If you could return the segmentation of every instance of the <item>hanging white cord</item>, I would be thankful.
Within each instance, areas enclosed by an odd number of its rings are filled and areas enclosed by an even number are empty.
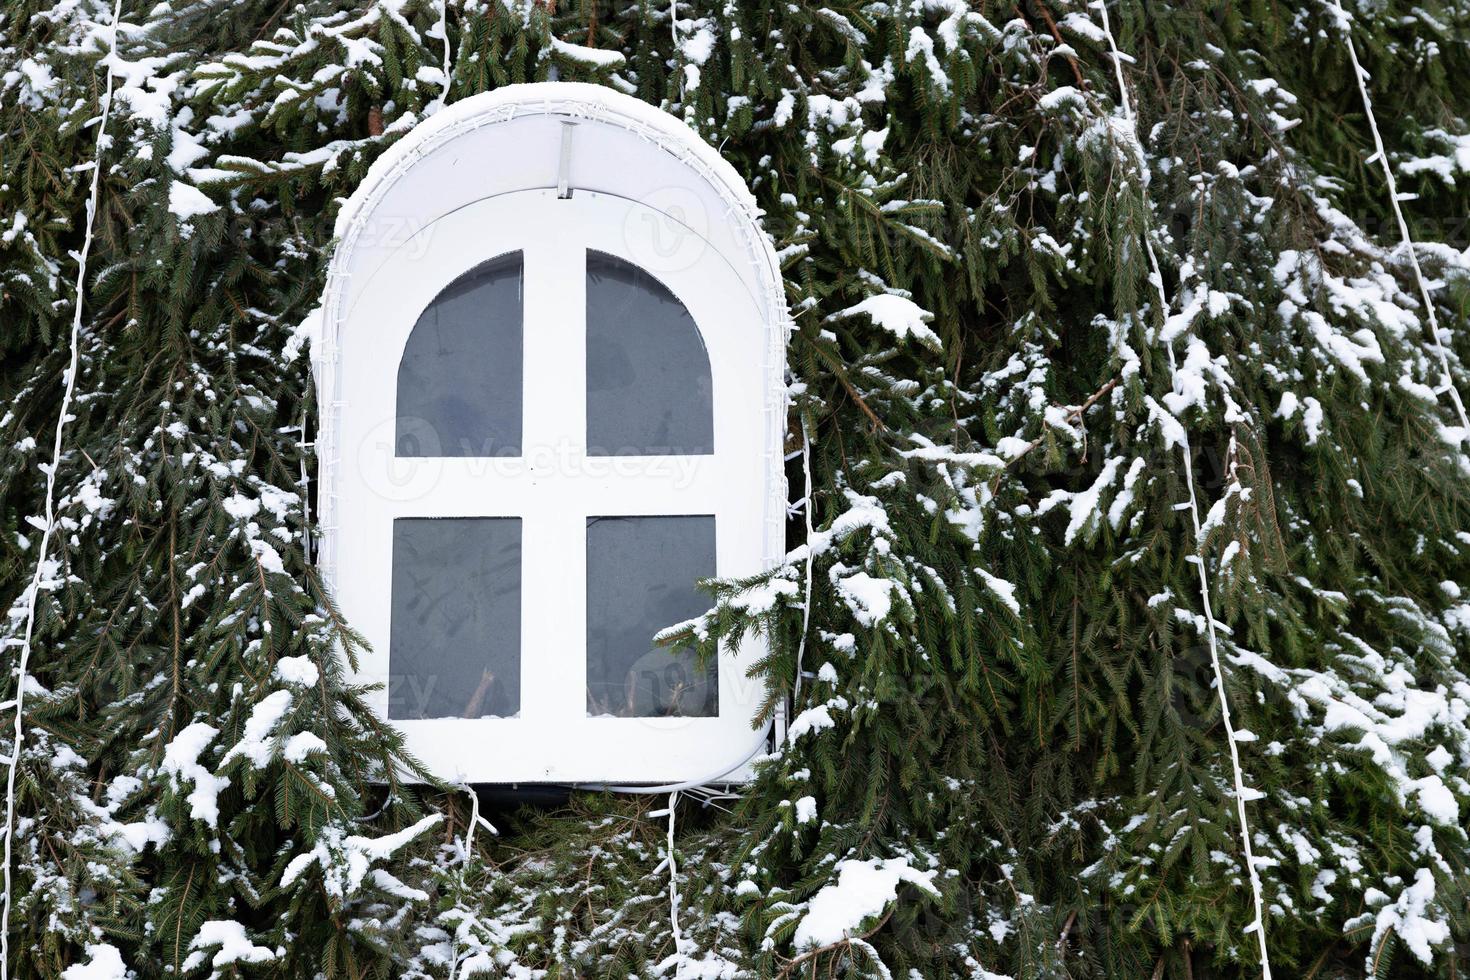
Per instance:
[[[1253,897],[1255,920],[1245,931],[1255,932],[1258,943],[1264,980],[1271,979],[1259,875],[1256,868],[1246,807],[1246,791],[1218,648],[1216,625],[1212,610],[1211,591],[1203,555],[1197,551],[1188,557],[1196,566],[1215,683],[1231,759],[1237,813],[1241,828],[1241,841]],[[1095,4],[1101,11],[1103,29],[1107,37],[1120,93],[1120,103],[1126,120],[1136,128],[1137,123],[1122,68],[1122,57],[1111,29],[1106,0],[1098,0]],[[1189,497],[1189,509],[1196,548],[1201,544],[1201,526],[1187,429],[1181,425],[1182,440],[1180,449]],[[1161,315],[1169,309],[1160,268],[1150,235],[1145,231],[1143,237]],[[1165,344],[1172,376],[1178,373],[1172,342]]]
[[[675,970],[675,977],[682,975],[682,960],[685,950],[685,945],[678,919],[680,900],[677,882],[677,867],[675,853],[675,830],[676,808],[680,791],[676,789],[669,794],[667,813],[667,839],[666,862],[669,874],[669,890],[670,920],[676,954],[681,959]],[[662,814],[657,811],[648,815],[653,818]]]
[[[308,453],[314,451],[314,445],[308,441],[309,421],[307,410],[303,404],[302,421],[299,427],[301,440],[299,444],[300,454],[300,480],[303,514],[302,543],[305,561],[309,566],[312,560],[311,537],[311,518],[309,473],[307,459]]]
[[[1423,304],[1427,313],[1433,345],[1443,374],[1443,387],[1449,394],[1462,426],[1461,441],[1470,439],[1470,423],[1461,397],[1453,380],[1446,351],[1441,340],[1436,310],[1417,256],[1417,252],[1401,206],[1394,173],[1389,161],[1376,119],[1366,81],[1366,73],[1360,64],[1351,35],[1351,19],[1339,0],[1334,0],[1341,32],[1350,57],[1354,75],[1374,140],[1375,152],[1368,162],[1377,161],[1383,170],[1391,204],[1399,228],[1402,244],[1408,254]]]
[[[673,44],[673,54],[681,101],[685,96],[685,76],[679,65],[681,50],[677,22],[677,6],[678,0],[670,0],[669,8],[671,25],[671,36]]]
[[[442,70],[444,77],[442,94],[441,99],[446,107],[449,103],[449,99],[451,83],[451,64],[450,41],[447,28],[447,9],[449,0],[440,0],[439,11],[439,29],[441,33],[443,49]]]
[[[7,767],[4,839],[4,893],[0,911],[0,980],[8,979],[9,953],[9,920],[12,901],[12,840],[14,832],[16,801],[16,775],[20,760],[24,734],[24,694],[36,618],[37,601],[45,571],[50,542],[55,526],[55,482],[61,459],[64,429],[69,419],[79,365],[79,341],[82,319],[82,301],[88,259],[93,239],[94,219],[98,204],[102,156],[113,91],[111,61],[116,55],[117,24],[120,18],[121,0],[114,0],[108,51],[102,62],[106,70],[106,81],[97,128],[83,243],[78,258],[73,321],[70,334],[69,362],[53,445],[52,462],[46,472],[45,523],[38,551],[36,568],[27,595],[27,610],[21,649],[16,669],[16,691],[13,708],[15,713],[12,750]]]
[[[680,792],[699,790],[745,765],[765,748],[773,724],[769,722],[763,728],[760,739],[750,753],[734,766],[701,779],[662,786],[623,786],[600,784],[582,784],[575,788],[639,794],[661,792],[669,792],[667,842],[670,918],[676,953],[681,959],[674,976],[680,975],[685,946],[678,920],[680,898],[677,885],[677,869],[674,851],[675,811]],[[802,416],[804,494],[803,505],[806,527],[805,598],[801,634],[798,646],[793,698],[793,706],[799,696],[802,676],[802,663],[810,621],[814,554],[813,484],[810,462],[810,440],[806,417]],[[656,811],[650,817],[662,815]]]
[[[470,796],[472,803],[471,817],[465,833],[464,844],[464,859],[459,872],[459,881],[462,891],[465,886],[465,874],[469,866],[473,852],[474,834],[477,826],[483,824],[490,833],[498,834],[497,829],[479,814],[479,798],[473,787],[462,781],[458,785]],[[455,980],[459,965],[459,957],[456,937],[455,944],[451,948],[451,967],[448,980]]]
[[[814,554],[813,482],[811,473],[809,432],[806,416],[801,415],[802,440],[802,455],[805,492],[803,503],[806,531],[805,582],[802,627],[796,659],[796,668],[793,689],[792,706],[793,712],[799,704],[803,673],[803,661],[810,621],[813,592]]]

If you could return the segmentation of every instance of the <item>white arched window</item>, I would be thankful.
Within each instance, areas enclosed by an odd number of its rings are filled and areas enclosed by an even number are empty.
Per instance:
[[[785,316],[776,264],[747,193],[729,166],[683,125],[641,103],[599,87],[551,83],[511,87],[459,103],[409,134],[378,162],[345,210],[330,277],[316,365],[323,416],[321,446],[322,568],[350,624],[369,641],[357,679],[381,684],[379,708],[435,773],[480,782],[663,782],[706,777],[739,767],[758,747],[751,722],[765,691],[745,673],[762,652],[756,640],[708,665],[652,642],[655,632],[703,613],[710,603],[697,581],[757,574],[781,554],[785,496],[781,468]]]

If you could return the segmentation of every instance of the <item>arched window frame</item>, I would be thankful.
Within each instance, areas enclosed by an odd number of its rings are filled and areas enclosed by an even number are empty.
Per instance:
[[[497,196],[532,190],[609,195],[637,202],[672,219],[696,219],[703,244],[714,248],[737,274],[760,312],[761,385],[760,423],[763,451],[750,464],[763,472],[760,528],[761,568],[772,566],[783,554],[786,490],[781,456],[786,414],[784,358],[790,327],[778,262],[768,238],[760,230],[758,208],[734,169],[681,122],[645,104],[602,87],[568,83],[511,86],[457,103],[409,133],[378,160],[342,212],[323,305],[321,333],[313,349],[321,419],[318,447],[321,539],[316,561],[327,584],[336,591],[340,581],[338,561],[344,529],[339,525],[346,460],[342,443],[341,356],[344,346],[367,340],[351,332],[367,329],[352,319],[353,304],[368,281],[423,230],[456,211]],[[729,736],[697,758],[616,769],[581,770],[575,765],[509,765],[493,735],[471,750],[459,745],[440,752],[431,735],[410,736],[410,746],[444,775],[489,782],[676,780],[712,776],[723,763],[738,769],[756,746],[748,718],[727,718],[723,707],[720,717]],[[381,579],[385,596],[392,567],[384,566]],[[679,725],[668,725],[669,739],[680,740]],[[724,664],[722,669],[743,672],[743,664]]]

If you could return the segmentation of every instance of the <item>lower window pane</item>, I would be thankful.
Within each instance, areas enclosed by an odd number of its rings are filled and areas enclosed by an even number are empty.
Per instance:
[[[588,715],[630,717],[718,715],[718,669],[713,661],[701,669],[691,652],[656,646],[651,638],[662,629],[704,613],[712,602],[696,588],[697,580],[715,575],[715,519],[711,516],[589,518],[587,530],[587,653]]]
[[[415,518],[394,520],[390,642],[389,719],[508,717],[518,714],[520,706],[521,521],[517,518]]]

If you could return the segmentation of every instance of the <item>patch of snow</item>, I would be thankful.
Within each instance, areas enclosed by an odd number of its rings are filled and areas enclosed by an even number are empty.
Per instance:
[[[787,742],[793,743],[806,734],[834,727],[835,723],[830,715],[830,709],[846,710],[848,704],[845,698],[838,696],[823,704],[807,708],[792,720],[787,731]]]
[[[317,666],[309,657],[283,657],[278,660],[273,674],[284,683],[305,687],[315,686],[321,676]]]
[[[859,315],[867,315],[876,326],[887,331],[900,341],[912,337],[925,346],[935,349],[940,347],[940,339],[927,324],[933,320],[933,314],[905,297],[886,293],[868,297],[859,303],[830,316],[828,320],[843,319]]]
[[[886,620],[891,612],[894,583],[887,579],[878,578],[862,570],[845,576],[837,574],[845,569],[839,564],[833,568],[833,580],[855,618],[865,626],[874,627]]]
[[[286,742],[282,751],[283,758],[288,762],[298,764],[304,761],[309,754],[316,753],[327,754],[328,748],[324,741],[313,732],[301,732],[290,737]]]
[[[1379,910],[1374,918],[1374,934],[1370,949],[1377,950],[1388,932],[1394,932],[1416,958],[1426,965],[1431,965],[1433,958],[1433,947],[1442,945],[1450,938],[1450,929],[1442,917],[1432,918],[1436,889],[1436,883],[1431,870],[1421,867],[1416,873],[1414,883],[1402,891],[1397,899]],[[1369,889],[1370,902],[1375,889]]]
[[[250,941],[242,924],[232,920],[212,920],[203,922],[190,944],[190,949],[194,950],[183,965],[185,971],[195,968],[207,958],[206,949],[219,947],[210,962],[216,968],[238,963],[261,963],[276,960],[277,954],[269,948],[255,945]]]
[[[252,518],[259,512],[261,504],[258,499],[251,499],[238,492],[222,501],[222,506],[231,517],[239,521],[246,521]]]
[[[993,575],[983,569],[975,569],[990,592],[996,596],[1007,608],[1014,615],[1020,616],[1020,607],[1015,595],[1016,590],[1015,585],[1011,582]]]
[[[161,770],[170,777],[176,787],[185,782],[191,782],[194,787],[187,797],[193,819],[200,820],[213,827],[218,825],[218,793],[229,785],[229,779],[212,775],[197,759],[219,733],[217,728],[202,722],[195,722],[179,732],[165,749]]]
[[[62,971],[61,980],[126,980],[130,975],[123,963],[119,952],[113,945],[102,943],[100,944],[87,944],[85,948],[88,958],[88,962],[75,964]]]
[[[219,210],[219,206],[200,190],[187,183],[176,180],[170,185],[169,196],[169,210],[182,222],[186,222],[197,216],[210,213]]]
[[[827,946],[860,933],[864,923],[883,913],[896,900],[898,885],[909,882],[937,899],[940,895],[933,883],[938,871],[913,869],[907,857],[901,856],[884,860],[845,860],[837,863],[837,881],[823,887],[811,900],[794,936],[795,948],[804,949]]]
[[[618,50],[592,48],[563,41],[557,38],[552,38],[551,43],[554,52],[572,60],[597,68],[614,68],[622,65],[626,59]]]
[[[284,690],[277,690],[269,694],[255,705],[246,721],[240,741],[228,751],[221,761],[221,767],[242,756],[249,759],[255,768],[261,768],[268,764],[272,756],[269,740],[293,700],[291,692]]]
[[[280,882],[282,888],[288,888],[313,865],[320,865],[328,894],[340,899],[352,895],[360,888],[370,869],[373,861],[385,859],[426,831],[442,821],[443,814],[432,814],[396,833],[377,838],[345,834],[339,827],[329,826],[323,829],[316,845],[312,850],[296,856],[288,863]]]

